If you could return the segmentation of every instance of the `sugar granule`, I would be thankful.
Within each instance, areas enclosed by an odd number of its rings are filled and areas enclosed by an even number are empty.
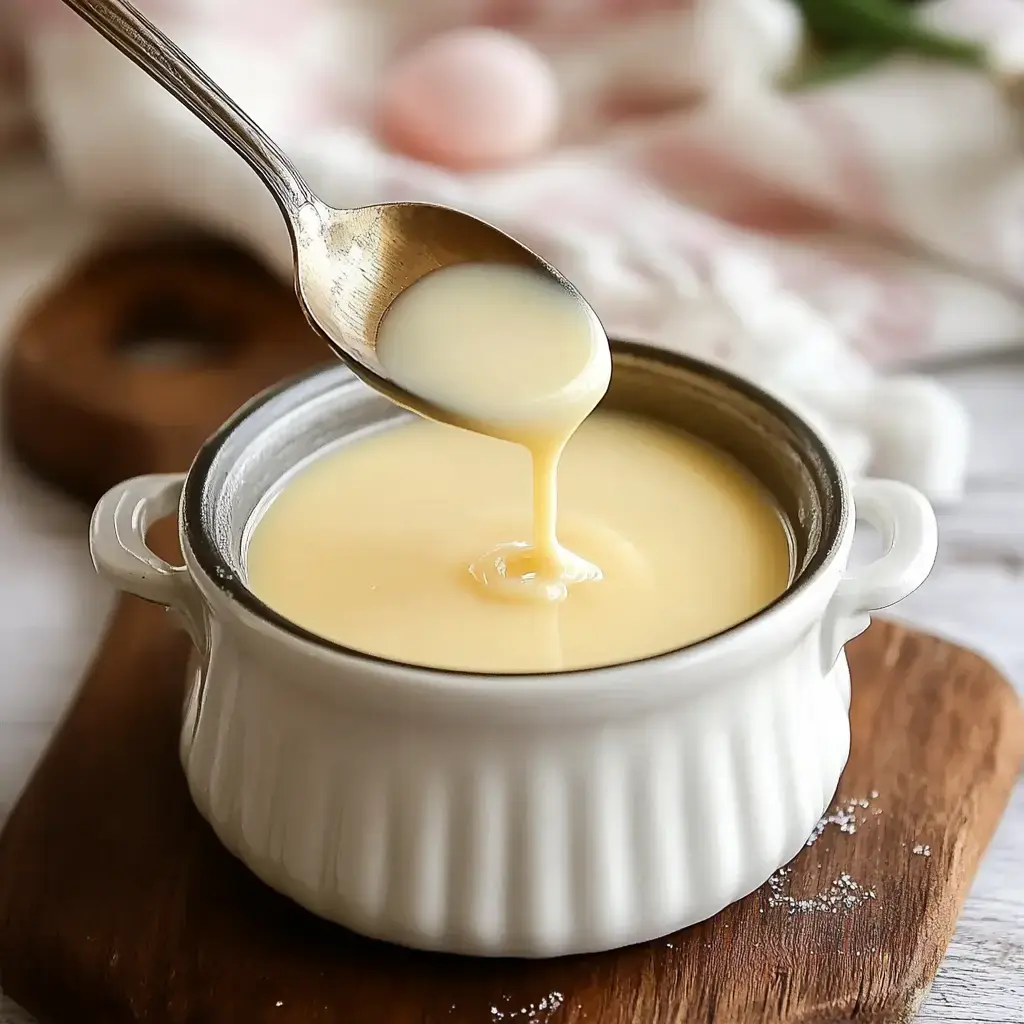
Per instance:
[[[806,842],[806,846],[812,846],[821,836],[829,826],[836,826],[841,833],[848,834],[856,834],[859,825],[867,821],[867,817],[862,814],[858,821],[858,811],[867,810],[871,805],[871,801],[878,798],[878,790],[872,790],[868,798],[842,799],[834,808],[831,813],[827,814],[820,819]],[[871,813],[876,816],[882,812],[877,808]]]
[[[931,857],[931,852],[930,845],[922,844],[915,844],[912,849],[913,854],[927,857]]]
[[[560,991],[553,991],[539,1000],[536,1004],[531,1003],[527,1006],[517,1009],[501,1010],[496,1004],[490,1007],[491,1019],[495,1021],[512,1020],[533,1020],[540,1024],[563,1005],[564,997]],[[503,996],[504,1002],[510,1002],[510,997]]]
[[[834,913],[847,912],[867,901],[876,899],[875,889],[867,889],[844,872],[824,890],[808,898],[797,898],[788,891],[793,868],[784,867],[768,879],[768,906],[772,908],[785,907],[790,916],[814,912]]]

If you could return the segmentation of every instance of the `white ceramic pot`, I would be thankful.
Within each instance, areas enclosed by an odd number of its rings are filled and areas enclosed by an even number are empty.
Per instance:
[[[611,668],[532,676],[484,676],[412,667],[361,654],[310,635],[264,606],[245,586],[245,547],[252,523],[295,465],[366,430],[383,429],[406,416],[337,367],[277,388],[247,405],[204,447],[187,475],[138,477],[112,489],[96,507],[90,531],[97,570],[124,590],[174,609],[196,643],[179,750],[194,801],[224,844],[268,884],[318,914],[371,936],[411,946],[472,954],[538,957],[605,949],[658,937],[705,918],[754,889],[798,852],[832,798],[848,755],[850,687],[843,644],[866,627],[869,612],[901,600],[926,578],[936,554],[936,519],[924,498],[904,484],[867,479],[852,487],[822,440],[791,411],[753,386],[701,363],[638,346],[617,344],[609,405],[644,411],[706,437],[741,460],[773,490],[792,527],[796,569],[790,589],[767,609],[726,632],[671,653]],[[146,548],[146,524],[177,511],[184,566],[171,567]],[[864,569],[846,572],[855,526],[855,512],[880,530],[887,552]]]

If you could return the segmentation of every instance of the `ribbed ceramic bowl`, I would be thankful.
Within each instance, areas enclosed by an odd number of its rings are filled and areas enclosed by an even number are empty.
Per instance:
[[[758,614],[721,634],[661,656],[609,668],[532,676],[479,675],[410,667],[328,643],[277,615],[246,588],[245,544],[261,502],[300,460],[371,430],[388,429],[406,416],[338,366],[281,386],[248,404],[205,445],[187,476],[142,476],[114,488],[97,505],[91,528],[92,554],[100,572],[123,589],[176,610],[197,645],[179,748],[193,798],[225,845],[271,886],[318,914],[371,936],[416,947],[473,954],[536,957],[598,950],[650,939],[706,918],[758,886],[800,849],[834,792],[849,750],[849,678],[842,645],[867,625],[868,612],[903,599],[927,577],[936,551],[935,517],[920,494],[896,482],[866,480],[852,487],[823,441],[791,411],[753,386],[707,365],[640,346],[616,343],[609,406],[641,412],[702,436],[744,463],[773,492],[793,531],[794,579],[785,594]],[[147,523],[176,512],[185,565],[172,568],[145,547]],[[855,526],[855,513],[879,528],[887,551],[864,570],[846,573]]]

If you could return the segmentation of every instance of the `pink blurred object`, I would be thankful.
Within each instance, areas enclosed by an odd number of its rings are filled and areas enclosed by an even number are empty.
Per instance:
[[[542,150],[554,138],[559,114],[559,89],[549,65],[534,48],[510,33],[488,28],[464,28],[437,35],[398,60],[382,82],[377,110],[377,129],[383,141],[414,158],[463,171],[491,168],[524,160]]]

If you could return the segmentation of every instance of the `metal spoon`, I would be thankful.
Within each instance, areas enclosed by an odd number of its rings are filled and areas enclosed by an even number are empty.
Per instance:
[[[393,300],[412,284],[434,269],[466,262],[504,263],[530,267],[549,276],[586,305],[576,289],[544,260],[500,230],[470,215],[432,204],[392,203],[350,210],[332,208],[317,197],[277,145],[174,43],[125,0],[63,0],[70,7],[226,141],[248,162],[273,194],[286,220],[293,247],[296,293],[307,319],[358,377],[400,405],[431,418],[451,422],[452,414],[390,380],[376,355],[376,336],[381,319]]]

